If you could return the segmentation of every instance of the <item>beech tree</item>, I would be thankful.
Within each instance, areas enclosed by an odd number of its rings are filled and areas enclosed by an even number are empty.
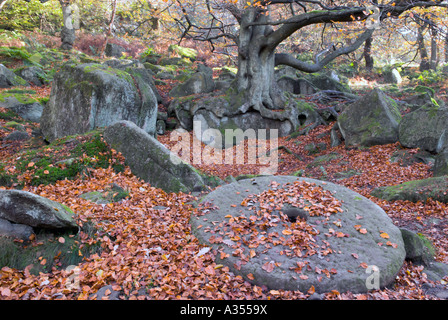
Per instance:
[[[374,33],[376,24],[387,18],[398,17],[405,12],[415,8],[448,7],[447,3],[442,1],[406,0],[395,1],[361,0],[351,2],[334,0],[230,0],[203,0],[202,5],[206,12],[198,11],[199,0],[182,1],[176,0],[182,15],[176,20],[183,29],[183,37],[199,40],[208,41],[213,45],[224,39],[230,39],[238,48],[238,72],[232,88],[235,94],[245,93],[244,105],[240,111],[251,109],[266,113],[270,109],[280,109],[283,104],[282,94],[277,88],[274,78],[274,66],[286,65],[308,73],[318,72],[337,57],[353,52],[365,43]],[[361,23],[357,37],[344,44],[330,45],[324,50],[315,54],[314,62],[301,61],[289,53],[276,51],[280,44],[301,29],[318,24],[342,24]]]

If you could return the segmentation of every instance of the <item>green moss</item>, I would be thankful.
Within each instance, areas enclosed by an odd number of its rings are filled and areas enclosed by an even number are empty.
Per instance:
[[[428,93],[433,99],[435,95],[435,90],[432,88],[426,86],[420,85],[416,85],[418,86],[414,87],[413,92],[426,93]]]
[[[5,102],[7,98],[11,98],[10,97],[14,98],[18,101],[23,104],[31,104],[37,102],[37,100],[28,96],[29,95],[18,93],[10,93],[8,90],[7,92],[0,94],[0,102]]]
[[[131,75],[125,71],[109,67],[101,64],[90,63],[84,65],[84,72],[88,73],[98,71],[96,70],[101,70],[101,71],[106,73],[126,80],[130,82],[131,83],[133,83]]]
[[[65,143],[71,139],[78,141],[72,137],[67,137],[55,141],[50,145],[46,147],[34,150],[30,150],[20,153],[19,159],[16,163],[16,168],[19,174],[28,173],[32,173],[31,181],[28,181],[30,185],[52,184],[57,181],[67,179],[71,180],[76,178],[80,175],[89,175],[89,169],[106,168],[110,166],[117,172],[124,172],[124,165],[115,159],[110,149],[107,145],[101,138],[100,131],[94,131],[83,135],[87,138],[85,142],[79,143],[71,149],[67,150]],[[11,179],[5,178],[5,183],[11,183]],[[64,154],[55,158],[55,154]],[[63,160],[71,159],[62,164]],[[34,164],[29,166],[32,161]],[[46,151],[51,148],[51,151]]]
[[[5,237],[0,237],[0,246],[2,249],[0,255],[0,268],[6,266],[20,270],[24,269],[28,266],[32,265],[31,269],[29,270],[31,274],[37,275],[41,272],[50,272],[52,268],[63,269],[70,265],[77,265],[86,257],[101,251],[100,243],[96,241],[96,230],[91,222],[86,222],[81,230],[93,240],[91,244],[81,243],[76,235],[74,238],[71,233],[52,234],[41,231],[36,234],[36,239],[41,245],[35,245],[35,243],[21,243]],[[65,239],[64,244],[57,240],[61,237]],[[45,259],[46,263],[40,263]]]
[[[432,243],[426,236],[421,233],[417,233],[417,235],[420,239],[422,242],[422,243],[426,248],[429,255],[433,257],[434,256],[436,255],[436,251]]]

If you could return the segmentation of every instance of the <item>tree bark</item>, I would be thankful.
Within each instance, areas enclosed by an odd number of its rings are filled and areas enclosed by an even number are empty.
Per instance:
[[[445,63],[448,63],[448,30],[445,35]]]
[[[257,110],[264,107],[272,109],[281,102],[279,99],[279,93],[276,89],[277,87],[274,78],[275,55],[273,50],[265,45],[266,35],[273,30],[269,25],[263,25],[251,26],[250,23],[266,21],[267,16],[263,15],[259,15],[256,9],[248,10],[242,17],[239,39],[238,66],[237,78],[235,83],[237,92],[245,92],[248,100],[245,107],[246,111],[250,108]]]
[[[420,56],[421,60],[419,70],[422,71],[429,70],[430,68],[430,64],[427,50],[425,45],[424,32],[425,28],[426,30],[426,24],[424,24],[418,28],[418,34],[417,39],[418,49],[420,53]]]
[[[431,25],[431,52],[430,67],[432,70],[436,70],[438,63],[438,50],[437,39],[438,31],[435,25]]]
[[[103,45],[101,50],[100,57],[102,58],[104,57],[104,53],[107,46],[108,40],[112,33],[113,26],[115,18],[116,10],[117,0],[114,0],[112,4],[112,9],[110,21],[108,27],[107,33],[106,34],[105,41]]]
[[[71,50],[73,47],[76,38],[75,31],[73,24],[72,7],[71,9],[70,1],[59,0],[62,8],[63,18],[63,25],[61,33],[61,49],[66,50]]]
[[[366,41],[364,47],[364,57],[366,70],[369,71],[369,72],[373,70],[374,64],[374,58],[373,60],[371,49],[372,51],[372,44],[373,38],[371,35]]]

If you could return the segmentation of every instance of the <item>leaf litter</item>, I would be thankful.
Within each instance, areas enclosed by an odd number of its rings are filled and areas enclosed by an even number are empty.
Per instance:
[[[190,194],[169,194],[155,188],[133,176],[128,167],[123,173],[117,173],[110,169],[93,169],[88,178],[59,181],[52,185],[32,187],[26,184],[23,189],[67,205],[73,210],[80,225],[90,222],[96,226],[97,233],[93,239],[80,232],[79,237],[80,247],[96,242],[102,246],[102,252],[84,257],[76,273],[55,266],[48,273],[30,274],[30,266],[21,271],[4,266],[0,271],[0,299],[89,299],[103,286],[112,284],[112,289],[120,292],[123,299],[304,299],[314,292],[313,287],[307,292],[274,290],[252,285],[239,276],[232,274],[226,266],[215,263],[215,257],[226,253],[207,249],[192,235],[188,221],[191,214],[198,214],[198,210],[190,203],[196,199]],[[370,191],[376,187],[431,177],[430,166],[418,163],[404,167],[390,161],[391,154],[401,147],[397,144],[372,147],[368,150],[346,149],[342,146],[328,148],[317,155],[338,152],[343,158],[327,163],[325,179],[344,185],[377,203],[384,209],[398,226],[416,225],[425,229],[425,233],[437,249],[436,260],[448,263],[448,242],[443,235],[448,231],[446,224],[429,225],[430,219],[446,219],[447,205],[430,199],[425,202],[394,201],[390,202],[370,197]],[[406,261],[401,270],[393,287],[361,294],[330,292],[324,295],[324,299],[435,299],[425,294],[421,284],[430,283],[422,267]],[[295,154],[303,155],[303,161],[286,152],[279,152],[279,173],[291,174],[301,169],[304,175],[317,178],[323,178],[318,168],[306,166],[318,155],[308,156],[303,147],[308,143],[321,141],[328,144],[331,125],[318,127],[307,136],[302,136],[300,145],[296,140],[279,139],[279,143],[285,146]],[[283,194],[272,202],[268,194],[262,194],[255,198],[246,198],[246,205],[256,201],[261,202],[251,218],[232,221],[234,229],[239,232],[252,223],[266,224],[277,223],[267,219],[264,213],[277,207],[281,209],[282,202],[288,202],[289,198]],[[102,206],[74,196],[88,191],[103,190],[112,183],[124,186],[129,190],[129,197],[119,202]],[[203,172],[225,178],[230,175],[251,174],[258,172],[260,166],[256,164],[245,165],[197,165]],[[308,253],[310,245],[307,241],[306,223],[300,222],[286,226],[284,238],[289,235],[291,243],[302,243]],[[347,178],[336,178],[337,172],[346,172],[351,170],[360,173]],[[319,202],[314,206],[304,203],[303,208],[308,207],[310,215],[319,213]],[[11,156],[11,149],[17,150],[20,144],[1,149],[2,155]],[[328,276],[338,270],[315,270],[319,275]],[[325,197],[337,213],[339,208],[330,195]],[[235,246],[235,254],[239,254],[235,241],[229,239],[222,242],[230,246]],[[275,262],[269,261],[263,267],[266,271],[276,268]],[[307,185],[311,201],[316,190]],[[359,231],[362,231],[362,217],[359,217]],[[164,135],[160,140],[171,147]],[[253,251],[246,254],[249,259],[257,252]],[[154,208],[159,206],[168,208],[162,211]],[[381,236],[387,242],[387,235],[382,232]],[[297,270],[306,266],[298,263]],[[352,253],[353,258],[358,259],[357,253]],[[271,242],[277,239],[271,235]]]

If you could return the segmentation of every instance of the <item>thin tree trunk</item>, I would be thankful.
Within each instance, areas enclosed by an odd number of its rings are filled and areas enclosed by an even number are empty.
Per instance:
[[[75,31],[73,24],[72,9],[69,1],[59,0],[62,8],[63,18],[63,25],[61,33],[61,49],[66,50],[72,50],[74,42],[76,38]]]
[[[372,51],[372,45],[373,37],[371,36],[366,40],[364,48],[364,52],[365,66],[367,71],[372,71],[374,66],[374,58],[373,60],[371,49]]]
[[[434,25],[432,25],[431,28],[431,57],[430,66],[432,70],[436,70],[438,63],[438,51],[437,38],[438,32]]]
[[[445,35],[445,63],[448,63],[448,30]]]
[[[117,0],[113,0],[112,5],[112,10],[110,22],[108,28],[106,35],[105,41],[102,48],[100,55],[101,58],[105,57],[104,56],[105,50],[107,46],[108,40],[112,33],[113,26],[115,17],[116,11]]]
[[[426,28],[426,23],[418,28],[418,38],[417,36],[418,49],[420,53],[421,60],[419,69],[420,71],[429,70],[430,68],[430,64],[427,51],[425,44],[424,37],[424,31]]]

